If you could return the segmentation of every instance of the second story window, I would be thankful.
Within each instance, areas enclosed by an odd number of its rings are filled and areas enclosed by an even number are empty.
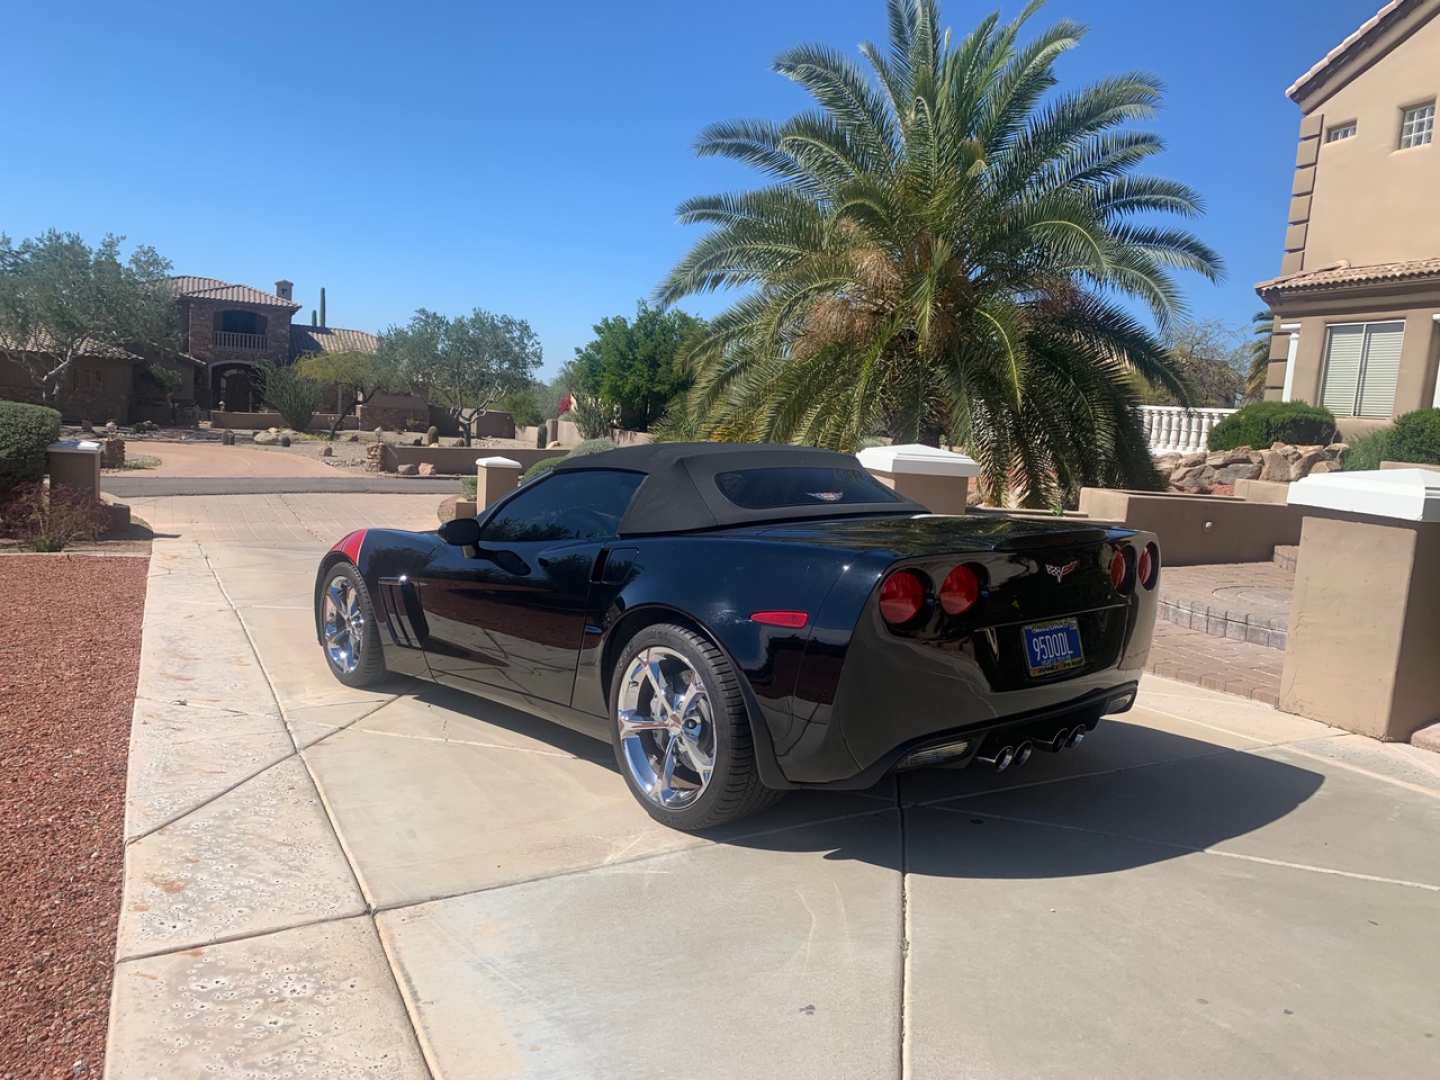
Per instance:
[[[1340,124],[1334,125],[1327,130],[1325,142],[1330,143],[1350,138],[1356,134],[1357,124],[1354,120]]]
[[[1422,146],[1432,142],[1435,124],[1436,103],[1432,101],[1425,104],[1408,108],[1403,111],[1399,145],[1400,150]]]

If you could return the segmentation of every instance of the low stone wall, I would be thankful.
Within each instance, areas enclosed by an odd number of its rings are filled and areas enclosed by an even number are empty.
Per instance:
[[[1154,457],[1155,468],[1168,482],[1169,490],[1191,494],[1229,493],[1238,481],[1253,480],[1293,482],[1311,474],[1340,470],[1347,445],[1342,443],[1325,446],[1275,443],[1268,449],[1237,448],[1225,451],[1159,454]]]
[[[262,430],[272,427],[283,428],[288,426],[278,412],[253,412],[211,411],[211,429]],[[315,413],[309,431],[327,431],[335,417],[334,413]],[[352,414],[344,419],[340,425],[340,430],[355,430],[360,426],[358,418]]]
[[[1297,508],[1224,496],[1142,492],[1083,487],[1078,510],[1094,519],[1113,521],[1156,534],[1162,551],[1162,564],[1171,565],[1270,561],[1276,546],[1299,543],[1303,516]]]
[[[568,451],[505,447],[501,448],[485,447],[400,446],[385,444],[382,453],[383,471],[394,472],[402,465],[431,464],[435,473],[450,475],[473,475],[476,471],[476,459],[488,456],[503,456],[519,462],[524,471],[540,460],[567,456]]]
[[[1380,469],[1385,470],[1410,469],[1422,469],[1440,472],[1440,465],[1435,464],[1413,463],[1386,460],[1380,463]]]

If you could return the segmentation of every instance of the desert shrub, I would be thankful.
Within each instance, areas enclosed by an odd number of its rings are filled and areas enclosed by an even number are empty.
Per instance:
[[[60,436],[61,416],[56,410],[28,403],[0,401],[0,499],[17,485],[42,479],[46,468],[46,448]]]
[[[1299,402],[1282,402],[1266,401],[1246,405],[1220,422],[1209,434],[1208,444],[1211,451],[1233,449],[1237,447],[1268,448],[1275,442],[1308,445],[1333,443],[1336,433],[1335,417],[1328,409]]]
[[[1386,427],[1369,433],[1350,442],[1343,458],[1343,470],[1348,471],[1362,471],[1379,469],[1381,461],[1394,458],[1392,447],[1395,432],[1393,427]]]
[[[1392,460],[1421,464],[1440,464],[1440,408],[1430,408],[1407,413],[1397,419],[1392,429],[1393,437],[1391,446]]]
[[[324,387],[319,384],[301,376],[293,366],[280,366],[266,362],[262,365],[263,385],[263,401],[280,413],[287,426],[301,432],[308,428],[325,395]]]
[[[33,481],[16,486],[0,508],[0,534],[19,541],[31,550],[43,552],[57,552],[78,540],[94,540],[109,524],[109,512],[105,505],[92,499],[89,495],[63,486],[48,490],[42,481]]]
[[[607,437],[618,425],[619,411],[618,407],[597,397],[574,394],[572,408],[561,418],[571,420],[576,424],[579,434],[587,441],[597,440]]]

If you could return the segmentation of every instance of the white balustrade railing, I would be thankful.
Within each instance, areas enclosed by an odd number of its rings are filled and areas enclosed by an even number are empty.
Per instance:
[[[1237,410],[1222,408],[1200,408],[1188,410],[1178,406],[1140,406],[1143,425],[1152,454],[1202,451],[1207,449],[1209,432],[1222,420]]]

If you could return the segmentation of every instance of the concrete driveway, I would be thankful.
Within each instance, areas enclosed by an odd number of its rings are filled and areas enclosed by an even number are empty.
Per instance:
[[[659,828],[631,800],[604,746],[484,701],[405,681],[376,694],[349,690],[330,678],[312,634],[309,601],[317,556],[347,528],[383,520],[419,528],[433,523],[433,496],[311,496],[154,500],[146,509],[171,537],[155,542],[129,776],[126,877],[107,1074],[114,1078],[226,1076],[505,1077],[1389,1077],[1433,1074],[1440,1052],[1440,759],[1409,747],[1383,746],[1222,694],[1148,677],[1135,712],[1105,723],[1083,747],[1006,774],[923,771],[865,793],[795,794],[764,815],[703,840]]]

